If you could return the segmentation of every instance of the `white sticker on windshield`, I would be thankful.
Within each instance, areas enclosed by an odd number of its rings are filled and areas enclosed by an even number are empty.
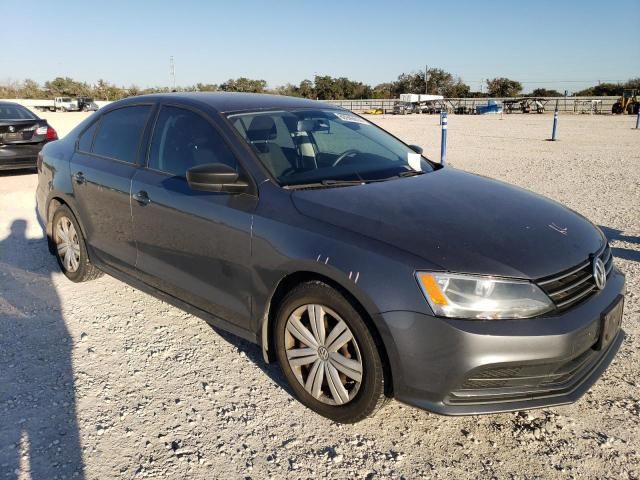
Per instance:
[[[351,114],[339,112],[334,112],[334,115],[340,119],[345,122],[357,123],[366,125],[370,124],[367,121],[356,116]]]
[[[422,171],[421,160],[421,155],[417,153],[415,153],[407,152],[407,158],[409,166],[415,171]]]

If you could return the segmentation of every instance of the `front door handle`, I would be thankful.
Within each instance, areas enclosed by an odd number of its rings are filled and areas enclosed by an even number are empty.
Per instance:
[[[78,172],[73,175],[73,179],[79,184],[81,184],[85,183],[86,180],[82,172]]]
[[[133,195],[133,199],[135,200],[142,205],[146,205],[147,204],[151,201],[146,191],[140,191]]]

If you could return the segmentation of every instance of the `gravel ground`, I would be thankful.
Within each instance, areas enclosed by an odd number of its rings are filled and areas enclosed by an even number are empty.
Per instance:
[[[375,417],[353,426],[337,425],[312,413],[291,397],[277,365],[264,365],[258,347],[211,328],[205,322],[109,277],[78,285],[67,281],[48,252],[34,214],[35,174],[0,174],[0,478],[270,478],[599,478],[632,479],[640,477],[640,394],[638,386],[640,279],[640,131],[632,130],[635,120],[627,117],[562,116],[558,142],[550,143],[551,116],[517,115],[500,117],[450,117],[448,160],[456,167],[514,183],[563,202],[605,228],[619,267],[627,273],[628,291],[623,326],[628,336],[617,358],[600,381],[578,403],[569,406],[508,414],[456,418],[442,417],[392,402]],[[420,143],[431,158],[439,158],[439,130],[437,116],[371,117],[409,143]],[[46,114],[52,124],[64,135],[84,114]]]

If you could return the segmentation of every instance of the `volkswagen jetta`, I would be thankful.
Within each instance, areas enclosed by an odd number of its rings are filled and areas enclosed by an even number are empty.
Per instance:
[[[37,203],[51,249],[68,279],[78,282],[94,279],[104,272],[153,294],[261,346],[266,361],[278,360],[294,394],[310,409],[339,422],[355,422],[375,412],[390,397],[438,413],[455,415],[500,412],[575,402],[596,380],[615,356],[624,336],[621,325],[625,282],[601,230],[580,215],[555,202],[517,187],[430,162],[417,146],[408,145],[359,116],[326,103],[278,96],[219,93],[191,93],[142,96],[114,102],[83,122],[63,139],[46,145],[40,158]]]

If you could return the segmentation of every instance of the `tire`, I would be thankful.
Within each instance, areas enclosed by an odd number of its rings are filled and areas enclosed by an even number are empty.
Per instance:
[[[57,208],[53,217],[52,226],[52,241],[54,248],[54,254],[62,271],[69,280],[78,283],[93,280],[101,276],[102,272],[92,265],[87,252],[86,245],[82,232],[75,217],[69,208],[65,205],[62,205]]]
[[[297,286],[284,297],[278,309],[274,331],[277,357],[287,381],[301,403],[323,416],[340,423],[355,423],[375,414],[385,403],[384,386],[385,381],[382,360],[372,334],[356,309],[346,298],[323,282],[308,282]],[[311,322],[312,318],[322,320],[321,324],[314,321],[315,329]],[[352,338],[343,343],[350,333]],[[341,344],[336,352],[337,343]],[[306,331],[300,329],[301,324]]]

